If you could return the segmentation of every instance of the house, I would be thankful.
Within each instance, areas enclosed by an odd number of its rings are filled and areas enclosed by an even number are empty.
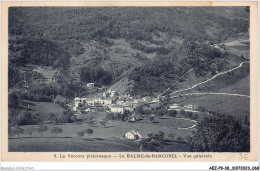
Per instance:
[[[139,120],[140,120],[140,115],[138,114],[135,113],[137,112],[133,112],[129,118],[128,117],[128,122],[134,123],[135,122]]]
[[[133,101],[132,104],[134,108],[141,105],[145,104],[145,101],[142,99],[137,99]]]
[[[111,112],[116,113],[124,114],[125,112],[125,107],[121,105],[111,105]]]
[[[102,97],[106,98],[109,97],[109,93],[105,92],[102,94]]]
[[[174,104],[170,106],[169,105],[169,109],[175,109],[179,108],[179,104],[175,104],[177,103]]]
[[[108,97],[104,98],[103,96],[102,101],[102,103],[100,103],[104,106],[105,105],[106,106],[110,106],[112,103],[112,98]]]
[[[135,131],[136,130],[133,130],[129,131],[124,134],[124,138],[131,140],[140,140],[142,137],[139,132]]]
[[[160,107],[160,103],[156,102],[149,102],[148,104],[151,109],[155,109],[159,107]]]
[[[80,103],[81,101],[82,100],[78,97],[74,98],[74,100],[75,103]]]
[[[116,91],[110,91],[111,98],[112,97],[116,95]]]
[[[94,83],[87,83],[86,87],[89,89],[93,89],[94,87]]]
[[[196,106],[191,104],[187,105],[184,105],[184,108],[188,110],[192,110],[196,109]]]
[[[125,103],[125,97],[119,97],[119,99],[118,99],[116,104],[121,105],[124,103]]]
[[[148,102],[152,101],[152,98],[148,96],[144,97],[141,99],[145,101],[144,102],[148,103]]]
[[[73,110],[72,108],[73,111],[77,111],[77,106],[73,106]]]

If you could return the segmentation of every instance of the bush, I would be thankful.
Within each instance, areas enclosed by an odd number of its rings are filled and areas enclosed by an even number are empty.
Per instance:
[[[167,136],[172,140],[174,140],[175,134],[173,133],[171,133]]]
[[[115,120],[114,114],[112,113],[108,113],[106,116],[107,119],[110,120]]]
[[[62,128],[57,127],[53,127],[51,130],[51,132],[56,134],[56,138],[57,136],[58,133],[62,133],[63,129],[62,131]]]
[[[150,116],[149,119],[150,121],[154,123],[155,121],[155,117],[154,116]]]
[[[176,117],[177,113],[177,111],[175,110],[169,110],[168,112],[169,116],[174,117]]]
[[[84,132],[78,132],[77,135],[77,137],[83,137],[84,136]]]
[[[183,142],[184,141],[182,137],[179,136],[177,139],[178,142]]]
[[[196,114],[193,114],[193,118],[194,120],[198,119],[198,114],[194,113]]]
[[[185,115],[185,110],[181,109],[180,112],[181,115]]]
[[[95,132],[91,129],[89,128],[85,130],[85,133],[89,135],[89,137]]]

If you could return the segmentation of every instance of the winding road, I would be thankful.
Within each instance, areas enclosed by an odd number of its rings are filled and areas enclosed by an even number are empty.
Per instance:
[[[171,97],[172,98],[179,97],[177,96],[171,96],[174,95],[176,93],[182,92],[194,89],[195,88],[200,85],[204,84],[214,79],[219,76],[235,70],[238,69],[244,65],[242,64],[249,63],[249,61],[243,61],[245,62],[241,62],[238,66],[226,71],[222,72],[219,73],[215,75],[207,80],[196,84],[188,88],[180,90],[178,90],[169,94]],[[195,96],[195,94],[200,95],[211,94],[228,95],[235,96],[246,97],[250,98],[250,96],[241,94],[222,93],[219,93],[210,92],[206,93],[197,93],[183,94],[186,95],[190,95],[194,94]],[[182,77],[193,70],[194,69],[190,69],[190,70],[179,78],[177,82],[176,82],[168,88],[156,98],[151,102],[159,102],[159,98],[164,92],[165,94],[165,91],[169,90],[169,88],[177,84]]]
[[[194,122],[195,124],[191,126],[187,127],[181,127],[176,129],[185,129],[183,130],[191,129],[195,127],[196,127],[197,121],[195,120],[193,120],[185,118],[175,118],[177,119],[188,120]]]
[[[176,91],[172,93],[170,93],[170,95],[181,92],[193,89],[200,85],[204,84],[212,80],[221,75],[225,74],[234,70],[238,69],[243,66],[244,63],[248,63],[250,61],[244,61],[246,62],[241,62],[239,66],[238,64],[238,66],[227,71],[221,72],[215,75],[207,80],[196,84],[191,87],[190,87],[186,89]]]
[[[204,92],[202,93],[196,93],[182,94],[183,96],[188,95],[225,95],[234,96],[245,97],[250,98],[250,96],[241,94],[236,94],[226,93],[222,93],[208,92]],[[175,96],[173,97],[177,97],[179,96]]]

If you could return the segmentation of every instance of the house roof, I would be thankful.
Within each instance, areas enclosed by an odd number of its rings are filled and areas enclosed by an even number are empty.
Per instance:
[[[100,94],[90,94],[85,97],[88,99],[93,99],[96,98],[94,99],[98,98],[102,98],[102,94],[98,93]]]
[[[126,132],[127,134],[128,132],[134,135],[138,136],[139,133],[137,131],[133,130]]]
[[[124,106],[120,105],[112,105],[111,108],[124,108]]]
[[[132,101],[132,98],[128,97],[127,97],[126,96],[125,101],[130,101],[128,102]]]
[[[103,97],[103,100],[112,100],[112,98],[110,97]]]
[[[117,100],[120,101],[124,101],[126,99],[123,97],[121,97]]]
[[[145,101],[142,99],[137,99],[132,102],[134,103],[143,103]]]

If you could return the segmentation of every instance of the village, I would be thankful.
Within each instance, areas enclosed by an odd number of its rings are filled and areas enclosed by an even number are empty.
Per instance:
[[[123,116],[124,114],[124,119],[121,121],[129,122],[133,123],[139,121],[141,116],[137,113],[138,108],[142,108],[142,110],[146,111],[147,115],[145,116],[154,117],[157,115],[153,111],[161,107],[159,101],[156,99],[151,99],[153,98],[148,96],[141,98],[134,98],[128,94],[120,95],[114,90],[109,89],[102,93],[97,93],[86,95],[88,96],[74,98],[73,104],[71,106],[73,113],[77,118],[81,118],[81,116],[87,115],[90,113],[96,112],[97,113],[101,111],[103,112],[117,114]],[[198,106],[191,104],[185,105],[181,105],[177,103],[172,104],[165,107],[168,112],[174,111],[176,114],[184,112],[189,113],[197,115],[198,111]],[[123,135],[124,138],[132,140],[140,140],[142,137],[139,132],[134,130],[130,130]],[[87,83],[86,88],[90,90],[97,88],[94,83]]]

